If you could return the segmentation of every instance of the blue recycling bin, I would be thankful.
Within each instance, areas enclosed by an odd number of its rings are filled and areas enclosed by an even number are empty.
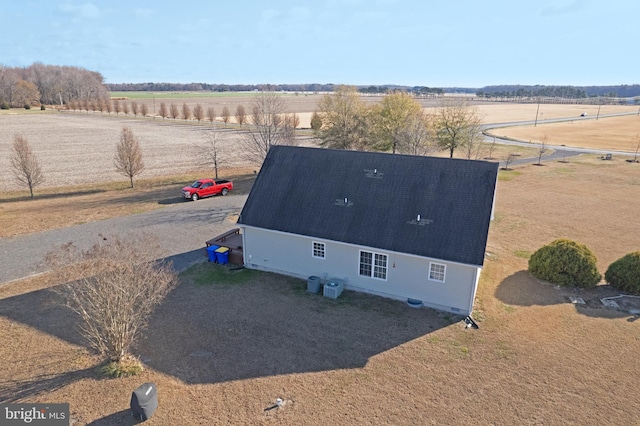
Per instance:
[[[220,247],[215,250],[215,253],[218,264],[228,264],[228,262],[229,248],[225,247]]]
[[[207,252],[209,261],[215,263],[217,260],[216,253],[215,253],[217,249],[219,249],[220,246],[214,245],[212,245],[207,247]]]

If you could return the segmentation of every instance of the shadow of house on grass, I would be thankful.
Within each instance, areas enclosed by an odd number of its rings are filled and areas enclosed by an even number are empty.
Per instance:
[[[176,377],[187,383],[214,383],[279,375],[364,367],[372,357],[462,319],[456,316],[429,309],[414,309],[401,302],[347,291],[337,301],[306,292],[306,282],[273,274],[244,270],[251,275],[251,279],[241,284],[218,284],[200,285],[184,282],[170,294],[156,311],[136,351],[148,366]]]
[[[547,306],[561,304],[574,304],[577,313],[591,317],[612,318],[622,318],[630,316],[630,312],[608,308],[602,304],[601,299],[614,296],[618,296],[620,292],[608,285],[599,285],[592,289],[584,289],[569,287],[560,287],[533,277],[528,271],[523,270],[510,275],[499,284],[495,292],[496,298],[507,305],[520,306]],[[585,303],[573,303],[579,298]]]
[[[278,375],[364,367],[371,357],[462,320],[459,316],[426,308],[414,309],[402,302],[345,290],[337,301],[306,292],[306,281],[256,271],[240,270],[249,274],[251,278],[236,284],[221,282],[198,285],[185,278],[157,308],[133,351],[148,367],[173,376],[187,383],[213,383]],[[0,299],[0,315],[77,345],[86,345],[77,328],[79,318],[62,304],[61,296],[50,288]],[[27,390],[41,387],[43,392],[93,373],[85,370],[16,385],[0,395],[8,398],[9,392],[20,394],[21,389]],[[195,250],[170,258],[182,268],[205,256],[204,250]],[[223,266],[204,263],[219,268]]]

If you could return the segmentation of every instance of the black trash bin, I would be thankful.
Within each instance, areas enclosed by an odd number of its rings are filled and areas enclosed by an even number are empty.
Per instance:
[[[149,382],[143,384],[132,393],[130,406],[133,417],[142,421],[148,420],[153,414],[157,408],[158,404],[157,393],[157,389],[154,383]]]

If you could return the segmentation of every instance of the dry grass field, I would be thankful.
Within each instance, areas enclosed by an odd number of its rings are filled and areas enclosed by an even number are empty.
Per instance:
[[[498,136],[527,141],[534,143],[539,142],[546,136],[548,145],[565,145],[569,147],[574,147],[621,151],[635,152],[638,146],[640,135],[640,115],[625,116],[602,118],[598,120],[591,119],[587,120],[578,119],[571,121],[556,123],[540,124],[536,126],[509,127],[493,129],[489,133]]]
[[[16,190],[9,159],[14,134],[21,133],[27,138],[41,163],[45,181],[39,188],[65,187],[128,180],[114,172],[113,155],[123,126],[129,126],[141,142],[146,169],[140,178],[152,178],[162,176],[212,172],[212,166],[203,163],[201,154],[212,128],[208,122],[202,122],[155,118],[145,118],[88,112],[42,113],[38,110],[25,113],[0,113],[0,185],[0,193]],[[574,129],[591,126],[598,126],[579,139],[579,146],[584,146],[593,134],[609,135],[613,128],[617,132],[616,143],[628,147],[637,133],[637,120],[627,116],[624,127],[612,118],[577,122],[570,128],[559,128],[557,137],[553,125],[548,125],[532,128],[535,132],[544,131],[550,143],[562,140]],[[486,123],[528,120],[534,119],[536,104],[478,104],[478,113]],[[231,127],[220,130],[219,157],[223,174],[233,169],[258,166],[247,164],[238,147],[241,135]],[[301,127],[306,127],[320,95],[286,96],[290,111],[301,116]],[[560,105],[543,105],[547,118],[579,116],[579,111],[588,110],[592,106]],[[219,114],[222,105],[234,103],[241,101],[249,104],[252,98],[246,97],[189,98],[193,104],[196,100],[211,101]],[[637,107],[617,106],[603,106],[601,113],[624,112]],[[526,127],[520,137],[524,140],[532,140],[538,133],[528,133]],[[500,135],[519,131],[516,129],[502,129],[494,131]],[[427,109],[433,107],[435,100],[422,101]],[[379,102],[379,97],[366,97],[367,102]],[[311,140],[305,139],[302,144],[313,144]],[[169,99],[180,103],[186,99]],[[598,144],[607,137],[599,137]],[[535,147],[529,154],[535,155]],[[147,99],[139,101],[152,102]]]
[[[461,318],[427,309],[413,309],[400,302],[349,292],[336,301],[305,293],[304,281],[248,271],[224,272],[207,263],[181,276],[181,283],[158,309],[136,351],[147,367],[143,374],[129,379],[101,380],[94,371],[98,361],[79,340],[72,315],[60,307],[47,275],[0,286],[0,401],[69,402],[75,425],[131,425],[128,409],[131,392],[145,380],[158,385],[159,407],[149,425],[268,424],[352,424],[605,425],[638,424],[638,383],[640,335],[640,316],[604,308],[598,298],[618,294],[604,284],[591,291],[555,288],[532,278],[526,270],[528,256],[542,245],[562,236],[588,245],[596,254],[601,272],[622,255],[640,249],[640,196],[640,165],[615,158],[604,162],[589,154],[539,166],[525,165],[499,174],[495,219],[490,228],[488,252],[473,313],[481,329],[465,329]],[[168,180],[150,179],[131,191],[115,184],[52,189],[50,195],[33,200],[14,201],[16,194],[0,194],[0,228],[23,222],[23,233],[126,213],[161,207],[158,202],[199,169],[177,150],[198,142],[203,127],[119,118],[56,114],[72,126],[39,114],[52,129],[39,128],[40,135],[62,134],[57,146],[66,140],[86,151],[99,150],[105,158],[76,156],[66,173],[94,173],[84,163],[110,164],[114,149],[93,133],[104,134],[114,146],[121,123],[131,123],[148,153],[159,147],[147,166],[157,173],[185,174]],[[1,127],[16,126],[26,133],[39,122],[13,116],[5,122],[0,114]],[[524,105],[519,119],[512,110],[501,117],[494,107],[492,122],[527,120],[531,105]],[[237,177],[250,187],[252,170],[238,161]],[[571,304],[569,296],[582,296],[586,305]],[[106,170],[100,179],[124,181]],[[59,150],[51,147],[49,161],[55,165]],[[265,411],[280,396],[284,406]]]
[[[459,318],[427,309],[416,310],[398,302],[347,292],[342,300],[334,301],[304,293],[305,282],[266,274],[248,273],[245,277],[219,276],[208,263],[194,273],[182,276],[181,284],[157,311],[136,351],[148,367],[140,377],[112,380],[97,379],[93,369],[98,362],[81,343],[72,326],[73,318],[58,306],[45,276],[0,287],[0,358],[0,401],[69,401],[76,424],[112,425],[132,423],[127,413],[131,391],[147,380],[158,384],[160,407],[149,424],[478,424],[482,425],[543,424],[637,424],[637,373],[639,369],[640,322],[637,316],[603,308],[597,298],[616,293],[604,286],[592,291],[560,290],[531,278],[526,271],[526,257],[539,246],[561,236],[588,244],[598,257],[601,271],[623,254],[638,249],[640,165],[618,160],[603,162],[584,155],[566,163],[555,162],[542,166],[527,165],[501,174],[497,193],[496,218],[491,228],[486,261],[474,312],[481,329],[465,329]],[[570,295],[579,295],[589,302],[585,306],[570,304]],[[279,396],[286,403],[280,408],[264,412]]]

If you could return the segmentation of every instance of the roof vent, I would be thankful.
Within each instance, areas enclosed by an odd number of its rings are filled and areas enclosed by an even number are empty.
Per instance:
[[[407,223],[411,225],[424,226],[433,223],[433,220],[429,219],[425,219],[420,215],[422,214],[418,214],[415,218],[407,222]]]
[[[372,169],[364,169],[365,175],[366,177],[376,179],[381,179],[383,176],[385,174],[376,168]]]
[[[353,205],[354,204],[353,201],[349,200],[348,197],[344,197],[343,199],[336,199],[335,204],[335,205],[340,206],[349,207]]]

